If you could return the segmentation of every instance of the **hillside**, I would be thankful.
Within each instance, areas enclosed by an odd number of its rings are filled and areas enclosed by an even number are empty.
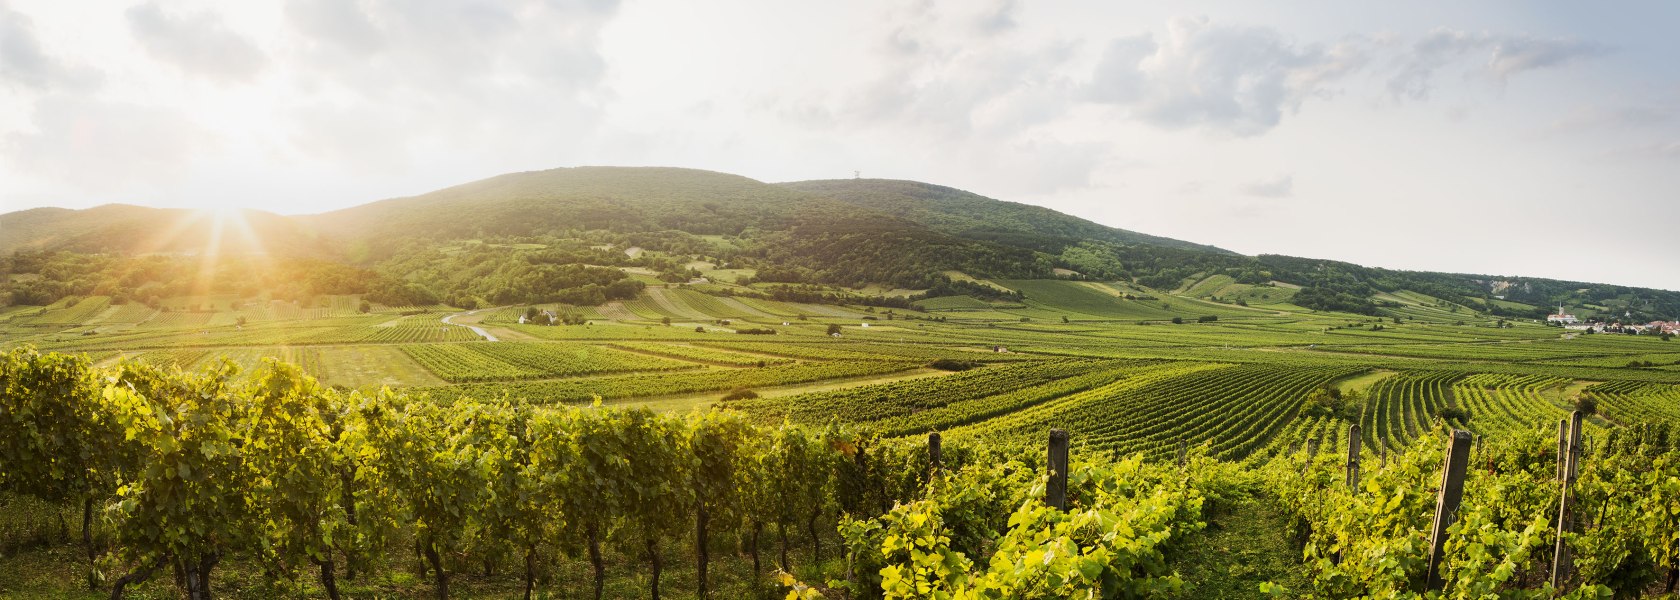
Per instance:
[[[110,204],[87,209],[37,208],[0,215],[0,254],[23,250],[58,250],[87,253],[200,253],[215,243],[223,252],[235,254],[321,255],[328,252],[315,232],[305,225],[291,218],[263,211],[243,209],[220,213],[183,209],[162,209],[119,204]]]
[[[802,219],[843,209],[842,205],[739,176],[691,169],[663,168],[581,167],[506,174],[411,197],[389,199],[298,219],[345,239],[394,238],[421,236],[450,239],[503,235],[532,235],[554,231],[604,229],[619,231],[682,231],[696,235],[739,235],[750,229],[783,230]]]
[[[1472,314],[1539,319],[1560,302],[1595,315],[1625,315],[1636,321],[1680,318],[1680,292],[1534,278],[1397,271],[1328,260],[1271,255],[1245,256],[1209,246],[1114,228],[1041,207],[1002,201],[939,185],[895,180],[832,180],[770,184],[732,174],[681,168],[579,167],[506,174],[410,197],[388,199],[324,214],[288,217],[257,211],[213,212],[111,205],[85,210],[42,208],[0,215],[0,252],[8,302],[49,303],[72,294],[140,298],[196,290],[202,281],[148,281],[134,273],[203,273],[193,256],[269,256],[282,265],[221,265],[214,292],[241,293],[285,287],[287,295],[366,294],[393,304],[548,302],[594,304],[631,293],[632,284],[684,281],[708,274],[721,275],[734,292],[790,295],[764,286],[799,286],[805,300],[821,300],[823,294],[875,294],[861,289],[927,291],[929,296],[971,295],[984,300],[1003,300],[985,280],[1072,279],[1129,283],[1217,304],[1287,305],[1299,309],[1410,317]],[[97,260],[51,255],[10,256],[21,250],[104,256]]]
[[[1055,254],[1088,240],[1230,253],[1220,248],[1115,228],[1039,206],[998,200],[949,187],[913,181],[876,179],[839,179],[780,183],[783,187],[829,198],[920,223],[941,232],[964,238],[995,241]]]

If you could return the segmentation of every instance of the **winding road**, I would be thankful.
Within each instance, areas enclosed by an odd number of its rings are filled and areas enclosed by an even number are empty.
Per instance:
[[[479,310],[470,311],[444,316],[440,321],[445,324],[466,327],[485,339],[486,341],[493,342],[499,341],[496,337],[484,329],[480,327],[473,325],[453,323],[452,319],[458,316],[477,314]]]

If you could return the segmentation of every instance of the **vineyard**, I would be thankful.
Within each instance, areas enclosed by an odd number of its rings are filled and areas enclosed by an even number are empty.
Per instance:
[[[0,549],[12,554],[42,544],[72,548],[53,569],[59,593],[154,597],[174,587],[194,598],[235,587],[238,596],[436,596],[916,598],[1420,597],[1583,598],[1636,597],[1672,589],[1680,541],[1680,450],[1669,423],[1643,421],[1560,436],[1539,394],[1556,382],[1542,378],[1399,373],[1374,382],[1366,407],[1398,406],[1354,414],[1358,421],[1391,424],[1372,446],[1341,416],[1318,414],[1287,397],[1349,380],[1341,368],[1269,370],[1239,365],[1077,360],[991,366],[931,380],[808,396],[809,403],[754,401],[680,416],[591,405],[566,407],[460,397],[445,404],[388,390],[369,394],[325,388],[293,365],[267,360],[245,375],[227,363],[186,374],[136,359],[101,369],[82,358],[17,349],[0,358],[0,425],[14,434],[0,438]],[[1271,519],[1300,551],[1258,563],[1265,576],[1243,591],[1212,587],[1218,530],[1248,518]],[[1445,419],[1408,420],[1414,397],[1449,389],[1475,411],[1499,411],[1497,430],[1477,440]],[[1600,384],[1589,393],[1641,406],[1676,390]],[[1039,421],[1056,404],[1111,408],[1086,422]],[[1272,398],[1243,409],[1189,411],[1199,397],[1216,406],[1235,396]],[[839,418],[803,428],[783,423],[802,410]],[[1558,520],[1558,489],[1566,490],[1567,520]],[[1214,394],[1218,378],[1241,383]]]
[[[1680,346],[1653,336],[1571,334],[1535,324],[1379,319],[1260,302],[1270,289],[1210,279],[1185,283],[1206,298],[1089,281],[1007,281],[1025,300],[921,302],[921,309],[832,305],[720,296],[677,285],[598,307],[508,306],[466,313],[431,307],[362,306],[350,297],[254,302],[224,296],[171,298],[158,308],[98,298],[0,311],[0,347],[7,355],[0,423],[12,431],[0,471],[0,596],[81,597],[170,597],[196,586],[239,597],[438,597],[594,596],[679,597],[746,597],[1120,597],[1635,597],[1662,592],[1674,556],[1635,538],[1671,535],[1674,518],[1626,521],[1675,495],[1651,473],[1672,473],[1670,430],[1680,421]],[[1581,507],[1572,580],[1551,584],[1557,490],[1537,467],[1557,450],[1541,440],[1574,410],[1584,413]],[[1480,530],[1450,532],[1444,595],[1426,595],[1429,522],[1449,430],[1477,438],[1464,501]],[[1053,429],[1070,440],[1066,512],[1049,508],[1044,442]],[[1339,487],[1349,444],[1358,443],[1364,478],[1358,488]],[[517,323],[532,307],[581,317],[579,325]],[[1417,316],[1451,310],[1398,295]],[[1472,573],[1496,561],[1514,574],[1493,580]],[[1213,302],[1224,293],[1252,299],[1253,308]],[[935,432],[945,444],[937,462],[927,443]],[[1641,526],[1622,538],[1599,529]]]

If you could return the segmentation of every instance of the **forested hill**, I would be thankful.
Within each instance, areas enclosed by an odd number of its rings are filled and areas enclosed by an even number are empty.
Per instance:
[[[920,223],[941,232],[970,239],[996,241],[1055,254],[1086,241],[1102,241],[1126,244],[1141,244],[1233,254],[1217,247],[1115,228],[1039,206],[998,200],[954,188],[915,181],[876,179],[841,179],[778,183],[783,187],[830,198]]]
[[[680,168],[581,167],[507,174],[414,197],[387,200],[301,219],[365,251],[374,261],[400,253],[417,241],[504,237],[579,236],[589,232],[609,232],[625,245],[675,254],[698,254],[753,262],[762,281],[860,286],[874,283],[913,288],[929,288],[944,270],[963,270],[994,277],[1042,277],[1051,274],[1049,261],[1020,246],[957,238],[911,221],[826,198],[724,173]],[[724,236],[741,242],[726,252],[696,241],[702,236]]]
[[[190,281],[159,281],[158,273],[206,273],[205,256],[278,259],[221,266],[214,284],[239,294],[369,294],[393,303],[504,304],[514,302],[586,303],[633,292],[624,279],[633,273],[642,282],[685,282],[702,274],[691,263],[727,272],[721,282],[742,293],[771,293],[776,285],[807,284],[825,294],[854,295],[882,287],[985,297],[1003,288],[971,283],[967,279],[1071,278],[1126,282],[1221,303],[1283,297],[1306,309],[1385,315],[1407,303],[1535,319],[1560,302],[1603,316],[1680,319],[1680,292],[1532,278],[1395,271],[1327,260],[1268,255],[1249,257],[1210,246],[1114,228],[1048,209],[992,199],[944,186],[908,181],[855,179],[770,184],[737,175],[682,168],[580,167],[507,174],[410,197],[389,199],[324,214],[290,217],[257,211],[194,211],[113,205],[83,210],[43,208],[0,215],[0,304],[46,304],[74,294],[137,298],[187,293]],[[1288,293],[1249,289],[1287,287]]]
[[[783,230],[803,220],[841,212],[843,205],[735,175],[691,169],[666,168],[578,167],[506,174],[411,197],[389,199],[300,219],[347,239],[401,238],[422,235],[444,239],[507,235],[523,236],[573,230],[655,231],[672,230],[698,235],[740,235],[750,230]]]

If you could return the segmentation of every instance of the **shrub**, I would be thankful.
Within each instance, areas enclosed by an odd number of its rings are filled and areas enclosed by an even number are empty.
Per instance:
[[[928,365],[931,368],[947,371],[964,371],[982,366],[984,364],[977,361],[961,360],[956,359],[943,358],[934,361]]]
[[[730,401],[751,399],[755,399],[760,396],[752,390],[744,388],[734,388],[721,398],[721,401]]]

